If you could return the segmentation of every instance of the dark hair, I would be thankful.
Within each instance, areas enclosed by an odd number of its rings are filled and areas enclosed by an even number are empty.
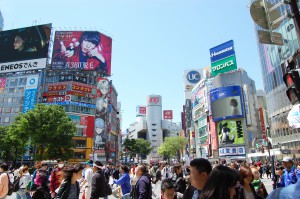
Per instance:
[[[209,175],[205,185],[201,193],[200,199],[217,199],[221,198],[224,199],[228,199],[230,198],[229,189],[234,187],[238,181],[239,177],[237,172],[227,167],[222,165],[217,165],[219,166],[215,167]]]
[[[96,161],[95,160],[94,165],[102,167],[103,165],[100,161]],[[102,170],[100,168],[96,167],[94,167],[98,170]]]
[[[0,168],[1,168],[5,171],[9,170],[8,169],[8,165],[6,163],[2,163],[0,166]]]
[[[147,173],[147,169],[145,165],[139,165],[136,170],[142,170],[140,171],[144,174]]]
[[[234,107],[237,107],[238,105],[238,103],[236,99],[231,99],[230,101],[230,105]]]
[[[239,178],[240,184],[244,185],[244,179],[248,177],[249,175],[249,173],[252,177],[252,181],[254,178],[254,176],[250,168],[251,167],[245,166],[247,165],[242,165],[239,170]]]
[[[96,46],[98,46],[99,45],[101,40],[100,35],[100,33],[96,31],[85,31],[87,32],[83,32],[79,41],[81,43],[85,40],[92,43]]]
[[[195,159],[190,162],[190,166],[193,167],[195,167],[198,172],[198,173],[205,172],[208,174],[212,171],[212,167],[210,163],[207,159],[202,158],[198,158],[196,159]]]
[[[129,173],[129,169],[126,165],[122,165],[121,168],[122,171],[123,169],[125,173]]]
[[[48,166],[48,164],[44,163],[42,163],[42,167],[45,166],[49,167]]]
[[[56,160],[58,164],[60,162],[63,160],[59,158]]]
[[[165,192],[166,189],[174,189],[175,191],[175,187],[171,179],[164,179],[161,183],[161,191],[164,192]]]
[[[78,173],[80,171],[84,169],[83,165],[79,164],[74,164],[76,165],[69,165],[65,166],[63,170],[62,169],[63,175],[63,179],[67,179],[65,180],[70,181],[72,177],[72,176],[74,173]]]
[[[47,174],[45,170],[39,170],[39,171],[35,179],[35,184],[39,185],[40,186],[47,185],[47,179],[48,181],[47,177],[48,178]]]

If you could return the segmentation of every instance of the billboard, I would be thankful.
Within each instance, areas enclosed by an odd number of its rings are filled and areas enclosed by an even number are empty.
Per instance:
[[[217,123],[217,129],[219,140],[219,146],[230,145],[241,145],[245,143],[244,138],[244,132],[242,120],[224,120]]]
[[[76,70],[95,71],[99,72],[104,75],[109,76],[111,75],[111,63],[112,43],[112,39],[105,35],[99,32],[95,31],[56,31],[54,40],[53,49],[53,53],[52,60],[51,69],[56,70]]]
[[[222,87],[210,90],[210,96],[212,113],[214,122],[220,121],[221,120],[237,118],[241,118],[244,116],[242,103],[241,92],[241,87],[239,86],[229,86],[225,87]]]
[[[46,67],[46,63],[48,52],[49,43],[51,31],[51,24],[44,24],[46,25],[41,25],[10,30],[0,32],[0,73],[16,72],[21,71],[38,69],[42,69]]]
[[[38,75],[30,75],[32,76],[28,76],[27,79],[25,91],[23,106],[23,108],[22,112],[25,113],[29,110],[34,109],[35,103],[36,105],[37,98],[38,88],[37,90],[39,77]]]
[[[145,116],[146,114],[146,106],[137,106],[136,109],[136,116]]]
[[[0,78],[0,94],[3,94],[5,92],[6,82],[6,78]]]
[[[201,79],[203,79],[203,70],[195,69],[191,69],[193,70],[185,70],[184,72],[183,79],[184,81],[185,99],[190,99],[191,95],[191,92],[195,85],[200,82]]]
[[[229,41],[224,43],[210,49],[211,69],[212,76],[216,76],[218,74],[227,72],[233,70],[237,69],[234,46],[233,40],[231,40]]]
[[[171,110],[164,110],[163,113],[163,117],[166,121],[168,119],[172,120],[173,118],[173,111]]]

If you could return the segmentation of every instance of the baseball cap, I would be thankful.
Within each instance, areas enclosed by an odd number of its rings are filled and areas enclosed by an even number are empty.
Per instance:
[[[293,162],[293,159],[291,157],[287,156],[283,158],[282,162]]]

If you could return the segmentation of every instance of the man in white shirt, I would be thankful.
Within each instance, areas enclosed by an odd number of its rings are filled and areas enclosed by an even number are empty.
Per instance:
[[[163,168],[161,172],[162,176],[162,180],[167,179],[171,179],[172,178],[172,174],[171,169],[168,164],[167,162],[164,168]]]
[[[82,182],[81,187],[84,187],[85,198],[88,199],[90,199],[91,195],[91,188],[93,172],[92,168],[93,166],[93,162],[94,161],[90,160],[86,162],[86,166],[84,181]]]

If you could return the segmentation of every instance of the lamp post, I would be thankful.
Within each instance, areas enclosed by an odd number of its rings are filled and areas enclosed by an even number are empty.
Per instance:
[[[276,176],[275,171],[275,163],[274,159],[275,157],[273,154],[272,157],[271,157],[270,152],[271,144],[268,138],[269,134],[270,128],[271,127],[267,126],[267,141],[266,139],[267,143],[268,151],[269,156],[269,160],[271,159],[271,163],[272,175],[273,186],[273,190],[276,189],[276,181],[275,174]]]

